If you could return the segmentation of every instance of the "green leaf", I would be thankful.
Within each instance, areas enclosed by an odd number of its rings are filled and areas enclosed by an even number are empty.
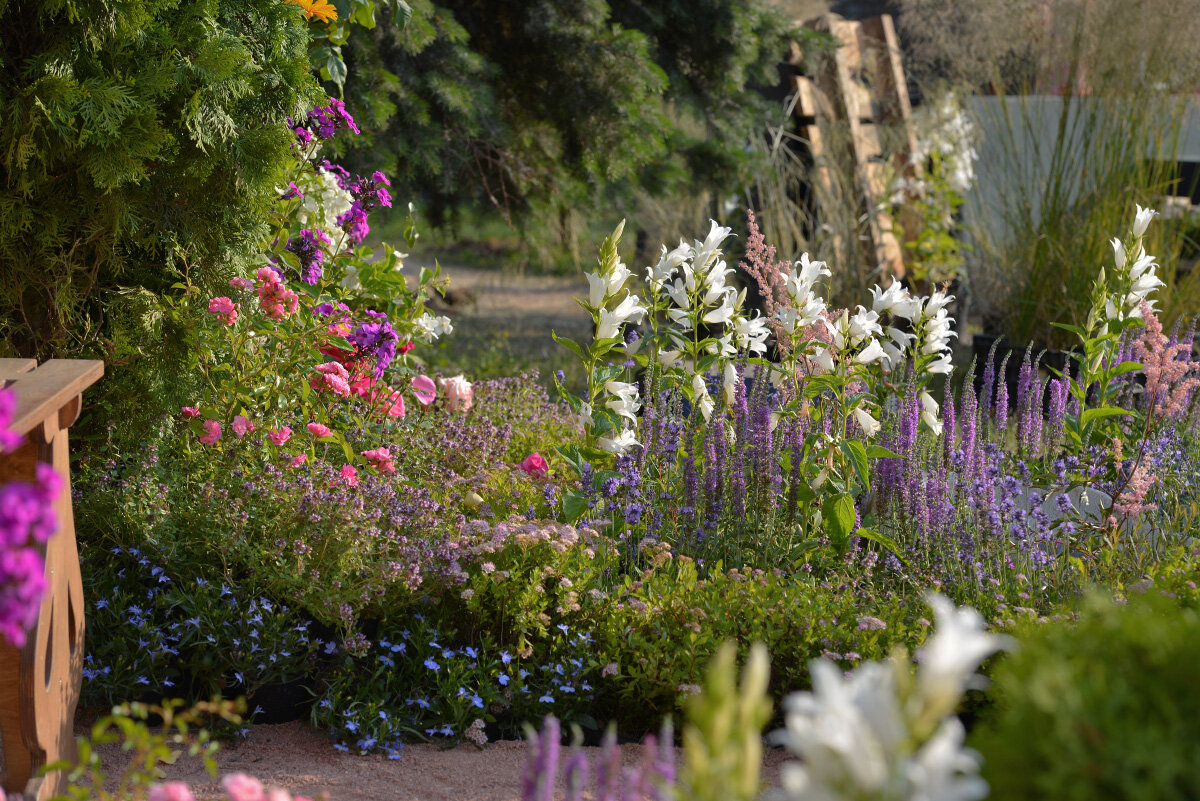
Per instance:
[[[1132,361],[1124,361],[1112,368],[1108,373],[1111,378],[1145,369],[1143,363]]]
[[[897,543],[890,537],[878,531],[864,527],[857,530],[855,535],[879,544],[883,546],[896,555],[905,566],[909,565]]]
[[[409,3],[404,0],[394,0],[395,4],[393,14],[393,23],[403,29],[410,21],[413,15],[413,11]]]
[[[869,463],[866,450],[861,440],[842,440],[839,444],[842,451],[853,468],[861,484],[865,487],[870,488]]]
[[[901,456],[885,447],[877,445],[871,445],[866,447],[866,455],[871,458],[901,458]]]
[[[375,25],[375,6],[374,2],[367,2],[358,4],[355,10],[354,19],[359,25],[369,30],[374,29]]]
[[[822,504],[823,524],[831,540],[836,543],[845,543],[854,532],[856,517],[853,497],[848,493],[843,492],[837,495],[827,497]]]
[[[1114,417],[1132,415],[1130,411],[1118,407],[1104,406],[1085,410],[1081,417],[1081,426],[1086,429],[1094,423],[1103,420]]]
[[[323,76],[327,76],[327,79],[336,84],[339,88],[343,87],[347,76],[347,68],[339,53],[338,55],[331,55],[326,61],[322,68]]]
[[[558,336],[552,332],[552,340],[556,343],[567,348],[581,360],[586,359],[582,348],[579,344],[568,338]]]
[[[581,492],[572,490],[565,493],[563,499],[563,507],[564,515],[568,522],[573,522],[579,519],[587,509],[587,497]]]

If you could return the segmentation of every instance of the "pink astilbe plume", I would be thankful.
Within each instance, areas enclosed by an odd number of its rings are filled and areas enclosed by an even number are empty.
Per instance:
[[[786,347],[786,337],[781,324],[775,317],[776,313],[789,302],[785,288],[786,280],[791,270],[791,265],[785,261],[775,261],[776,248],[766,244],[765,239],[756,222],[754,212],[747,211],[748,231],[745,260],[739,263],[740,268],[755,280],[764,303],[764,312],[769,321],[768,323],[781,347]]]
[[[1192,336],[1186,336],[1173,344],[1163,331],[1162,324],[1148,303],[1143,302],[1141,308],[1144,324],[1140,336],[1134,343],[1133,358],[1142,363],[1146,379],[1144,394],[1148,414],[1175,418],[1182,415],[1194,390],[1200,386],[1200,363],[1192,361]]]

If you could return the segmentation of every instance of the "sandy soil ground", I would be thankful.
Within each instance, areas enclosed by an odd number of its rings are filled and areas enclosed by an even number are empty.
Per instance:
[[[467,744],[449,750],[426,744],[407,746],[396,761],[378,755],[360,756],[335,751],[330,740],[297,723],[251,726],[244,742],[224,747],[217,755],[220,773],[245,772],[268,784],[315,798],[325,792],[331,801],[521,801],[521,775],[526,753],[524,742],[500,741],[479,749]],[[176,765],[163,766],[168,780],[183,780],[191,784],[198,800],[222,798],[219,784],[210,778],[200,762],[182,757]],[[763,778],[775,785],[785,754],[777,749],[767,749]],[[633,767],[641,760],[642,746],[622,745],[622,764]],[[120,765],[119,745],[97,748],[107,764]],[[587,748],[592,761],[599,749]],[[562,787],[556,797],[566,797]]]

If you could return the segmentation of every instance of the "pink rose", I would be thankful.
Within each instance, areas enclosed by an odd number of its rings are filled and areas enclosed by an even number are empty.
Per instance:
[[[299,298],[297,294],[286,288],[278,274],[270,266],[258,269],[257,276],[262,283],[258,288],[258,295],[261,307],[266,315],[274,319],[281,319],[297,311]]]
[[[203,425],[206,434],[199,437],[200,442],[206,445],[213,445],[222,437],[222,428],[219,422],[212,420],[206,420]]]
[[[282,447],[289,439],[292,433],[290,427],[284,426],[279,429],[268,431],[268,438],[275,446]]]
[[[198,407],[192,406],[185,406],[181,408],[181,414],[184,419],[193,419],[199,417],[200,413]]]
[[[222,786],[231,801],[265,801],[264,786],[256,779],[243,773],[235,773],[225,776],[222,780]]]
[[[233,325],[236,321],[238,316],[237,307],[233,301],[227,297],[222,296],[213,298],[209,301],[208,308],[208,312],[219,316],[222,321],[227,325]]]
[[[147,795],[147,801],[194,801],[194,797],[187,784],[179,781],[151,785]]]
[[[307,423],[307,429],[312,436],[319,438],[331,437],[333,434],[332,430],[326,426],[322,424],[314,422]]]
[[[253,279],[242,277],[235,277],[229,281],[229,286],[232,288],[244,291],[248,291],[254,289],[255,283]]]
[[[341,469],[341,478],[350,486],[357,486],[359,482],[356,469],[353,465],[346,464]]]
[[[411,384],[415,395],[418,401],[423,405],[428,405],[436,399],[437,387],[433,380],[427,376],[423,375],[418,375],[411,380]]]
[[[293,799],[289,792],[282,788],[272,787],[266,792],[266,801],[293,801]]]
[[[406,415],[406,409],[403,397],[399,391],[392,393],[390,406],[387,413],[390,418],[404,418]]]
[[[255,429],[255,425],[243,415],[236,415],[231,426],[236,436],[240,439],[247,433],[251,432]]]
[[[390,451],[385,447],[372,450],[364,451],[360,454],[367,460],[368,464],[380,472],[389,474],[394,473],[396,469]]]
[[[464,376],[461,374],[455,377],[439,379],[439,385],[446,399],[448,408],[453,411],[466,411],[471,408],[473,401],[473,391],[471,382],[467,381]]]
[[[344,366],[335,361],[324,363],[316,366],[316,372],[309,377],[309,383],[312,388],[318,390],[329,390],[339,397],[349,397],[351,390],[349,383],[349,375]]]
[[[539,453],[535,452],[528,456],[519,464],[519,468],[527,474],[536,478],[545,478],[548,473],[548,464],[544,458]]]
[[[292,456],[288,465],[293,468],[298,467],[303,464],[307,458],[307,454],[301,454]]]

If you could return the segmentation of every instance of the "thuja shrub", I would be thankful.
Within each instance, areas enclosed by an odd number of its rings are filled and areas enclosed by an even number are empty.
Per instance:
[[[1200,618],[1194,610],[1181,610],[1175,602],[1151,591],[1122,605],[1101,597],[1090,598],[1077,621],[1026,627],[1021,633],[1022,647],[994,671],[996,708],[972,743],[984,755],[984,773],[995,799],[1187,798],[1200,794],[1200,763],[1194,758],[1200,746],[1200,719],[1188,699],[1194,698],[1194,667],[1200,657]]]
[[[163,290],[174,280],[172,266],[187,269],[194,278],[213,275],[222,265],[246,260],[263,237],[268,207],[291,156],[292,134],[283,122],[302,115],[319,96],[309,68],[307,24],[300,6],[271,0],[224,3],[213,0],[54,0],[38,3],[9,3],[0,1],[0,116],[6,123],[0,131],[0,257],[6,277],[0,290],[0,330],[12,350],[39,357],[63,349],[88,315],[95,318],[103,291],[121,285]]]

